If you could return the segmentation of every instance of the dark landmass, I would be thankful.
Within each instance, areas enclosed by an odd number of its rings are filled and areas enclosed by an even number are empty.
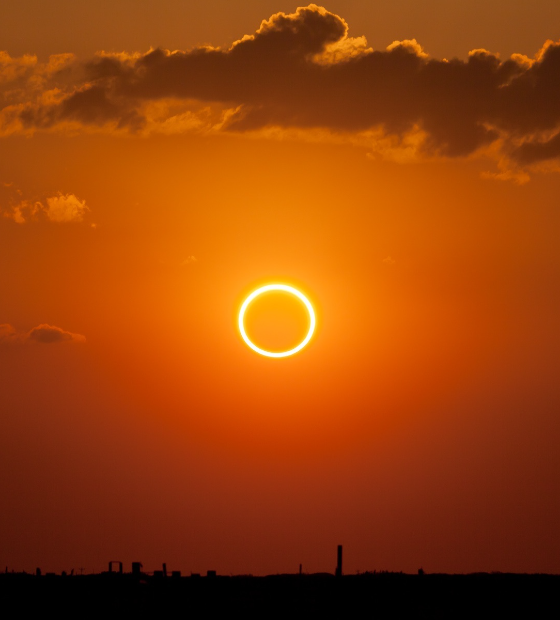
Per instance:
[[[177,572],[168,577],[157,571],[154,575],[111,572],[92,575],[39,575],[9,572],[0,574],[0,598],[3,610],[13,610],[9,617],[25,617],[28,612],[54,612],[59,616],[110,615],[138,613],[142,615],[213,616],[223,613],[248,613],[264,617],[275,617],[280,614],[292,617],[341,614],[341,617],[406,618],[501,618],[512,616],[534,618],[559,616],[560,575],[484,573],[463,575],[434,574],[368,573],[335,577],[329,574],[274,575],[263,577],[241,576],[180,576]]]

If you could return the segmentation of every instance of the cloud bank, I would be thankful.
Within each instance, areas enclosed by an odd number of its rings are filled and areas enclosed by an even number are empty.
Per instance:
[[[302,131],[323,130],[332,134],[359,135],[394,149],[400,145],[420,156],[464,157],[483,150],[520,167],[560,158],[560,42],[547,41],[533,59],[517,54],[505,60],[486,50],[471,50],[467,60],[431,59],[415,40],[395,41],[384,50],[371,50],[364,37],[350,37],[347,23],[339,16],[313,4],[289,14],[279,13],[262,22],[256,33],[242,37],[228,49],[200,47],[187,51],[152,50],[143,54],[101,54],[80,65],[72,55],[55,56],[43,66],[28,56],[17,59],[0,55],[0,76],[3,105],[0,115],[0,134],[54,130],[173,133],[191,131],[265,132],[271,128]]]

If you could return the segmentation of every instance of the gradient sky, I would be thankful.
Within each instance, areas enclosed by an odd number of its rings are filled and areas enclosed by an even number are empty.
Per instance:
[[[148,571],[167,566],[184,572],[255,573],[335,571],[337,543],[345,545],[344,570],[560,572],[560,363],[560,206],[560,5],[555,1],[336,1],[323,8],[265,1],[187,3],[180,0],[96,2],[22,0],[3,9],[0,35],[0,223],[0,565],[19,570],[103,570],[109,560],[142,561]],[[236,329],[236,314],[245,296],[257,286],[275,280],[298,286],[314,302],[319,320],[316,335],[308,347],[293,358],[278,360],[258,356],[244,345]],[[285,308],[298,334],[305,325],[296,308]]]

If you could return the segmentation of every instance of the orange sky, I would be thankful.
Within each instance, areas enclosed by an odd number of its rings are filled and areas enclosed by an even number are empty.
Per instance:
[[[560,8],[556,2],[435,2],[350,2],[303,9],[271,2],[209,2],[191,11],[184,3],[168,1],[91,4],[22,2],[6,10],[0,32],[5,52],[0,52],[0,455],[0,565],[20,570],[102,570],[111,558],[189,572],[254,573],[334,571],[336,544],[344,544],[346,570],[560,572],[559,350],[560,212],[558,208],[560,43]],[[235,316],[246,293],[272,280],[299,286],[317,307],[317,335],[302,353],[281,361],[258,356],[242,344]]]

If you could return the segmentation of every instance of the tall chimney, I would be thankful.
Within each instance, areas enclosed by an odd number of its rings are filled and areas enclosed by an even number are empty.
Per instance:
[[[342,545],[338,545],[337,552],[337,565],[336,569],[335,574],[338,577],[342,576]]]

